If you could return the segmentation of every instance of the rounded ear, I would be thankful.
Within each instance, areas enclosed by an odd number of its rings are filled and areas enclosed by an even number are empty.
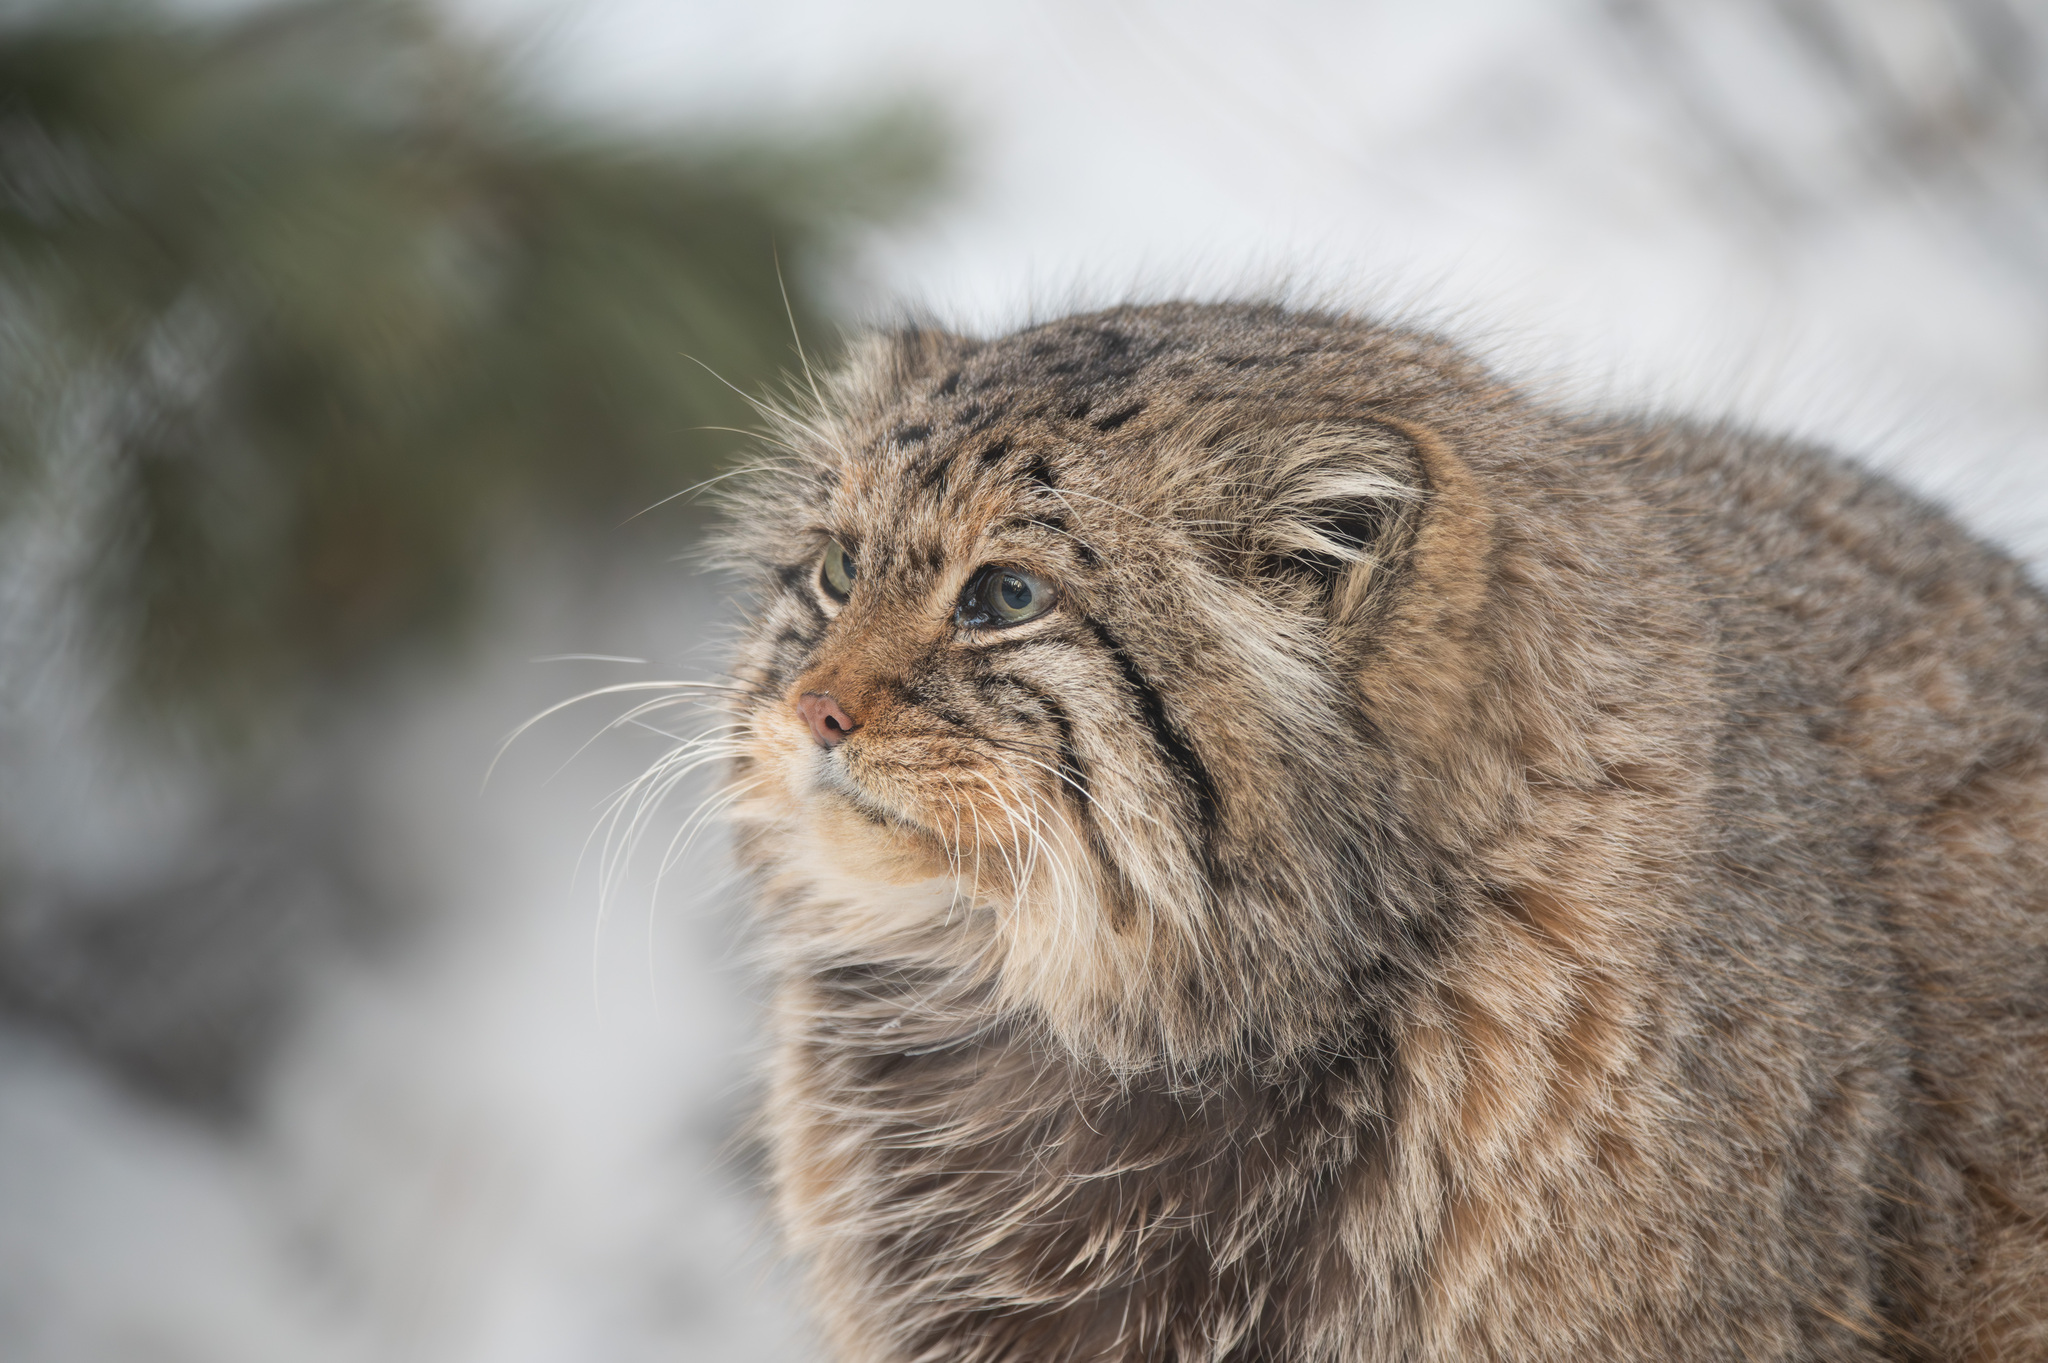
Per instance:
[[[1367,594],[1377,569],[1396,551],[1411,512],[1422,500],[1424,484],[1414,444],[1404,433],[1377,423],[1315,423],[1282,429],[1257,437],[1246,450],[1249,504],[1240,516],[1242,550],[1250,556],[1255,572],[1296,592],[1306,588],[1322,601],[1334,619],[1350,613]]]

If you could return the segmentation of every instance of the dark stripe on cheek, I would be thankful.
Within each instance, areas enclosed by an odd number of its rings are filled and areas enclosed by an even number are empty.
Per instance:
[[[987,742],[988,738],[971,719],[948,705],[930,688],[915,681],[907,683],[892,679],[883,683],[896,705],[920,711],[959,731],[962,735],[976,742]],[[921,675],[931,664],[930,654],[916,663],[912,675]]]
[[[984,674],[977,680],[985,697],[990,691],[1006,687],[1022,692],[1037,704],[1046,719],[1056,728],[1059,738],[1057,768],[1061,775],[1073,783],[1073,788],[1082,798],[1082,812],[1092,821],[1093,816],[1088,803],[1092,793],[1087,769],[1078,752],[1071,719],[1063,704],[1049,692],[1027,679],[1010,674]]]
[[[1080,798],[1080,809],[1092,827],[1094,820],[1091,780],[1075,743],[1072,723],[1064,707],[1055,699],[1048,696],[1043,698],[1043,704],[1059,735],[1058,767],[1062,775],[1072,783],[1076,793]]]
[[[1118,932],[1129,931],[1136,918],[1136,900],[1124,868],[1104,836],[1087,768],[1077,749],[1070,715],[1056,697],[1028,680],[1008,674],[984,674],[979,678],[984,692],[1004,686],[1014,687],[1035,699],[1059,734],[1057,770],[1062,778],[1062,798],[1069,798],[1079,812],[1091,852],[1108,875],[1110,890],[1108,906],[1110,926]]]
[[[1029,683],[1017,679],[1016,683],[1039,701],[1060,735],[1058,769],[1068,783],[1084,826],[1090,850],[1108,876],[1108,917],[1112,930],[1127,933],[1136,922],[1136,898],[1124,868],[1104,835],[1087,770],[1076,746],[1071,719],[1058,699]]]
[[[803,607],[810,616],[821,624],[829,622],[824,609],[817,600],[812,585],[816,570],[811,564],[783,564],[774,566],[773,576],[788,598]]]
[[[784,629],[777,634],[771,644],[771,654],[777,670],[785,674],[794,673],[815,648],[820,640],[817,633],[807,629],[792,626]]]
[[[1220,803],[1214,781],[1190,743],[1168,715],[1161,696],[1136,665],[1122,645],[1103,625],[1092,619],[1085,622],[1099,644],[1112,656],[1158,747],[1196,806],[1197,815],[1204,832],[1214,832],[1219,825]]]
[[[964,736],[974,741],[984,743],[989,742],[988,737],[967,717],[949,707],[928,703],[921,707],[929,714],[959,731]]]
[[[890,681],[885,684],[896,704],[905,708],[916,709],[959,731],[974,741],[986,741],[986,737],[967,716],[963,715],[919,685]]]

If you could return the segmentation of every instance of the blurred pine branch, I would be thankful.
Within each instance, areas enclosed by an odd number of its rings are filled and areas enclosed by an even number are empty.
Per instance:
[[[472,600],[486,545],[509,524],[597,531],[705,476],[733,438],[702,428],[750,424],[745,404],[709,371],[751,392],[795,363],[776,259],[804,336],[823,334],[816,283],[858,229],[916,208],[939,184],[945,141],[915,106],[878,111],[810,141],[649,142],[574,124],[517,95],[501,60],[451,41],[420,6],[398,0],[321,0],[203,27],[133,7],[63,5],[0,28],[0,535],[18,517],[76,517],[86,623],[115,649],[133,714],[225,735],[341,686],[411,642],[447,637]]]

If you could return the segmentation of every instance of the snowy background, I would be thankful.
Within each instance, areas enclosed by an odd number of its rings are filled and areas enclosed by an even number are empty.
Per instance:
[[[1395,311],[1444,325],[1563,400],[1728,412],[1828,439],[1895,471],[2038,563],[2048,556],[2048,16],[2009,0],[1670,3],[1229,4],[1190,0],[713,4],[687,0],[446,0],[457,27],[509,51],[534,89],[578,113],[640,128],[799,125],[880,95],[925,97],[957,130],[956,179],[934,207],[870,236],[824,287],[848,325],[913,306],[974,331],[1119,299],[1256,292]],[[655,885],[645,857],[601,910],[589,839],[608,796],[662,749],[659,734],[604,728],[603,702],[558,713],[520,739],[482,784],[504,734],[558,699],[609,684],[716,671],[720,591],[679,564],[590,579],[541,559],[496,568],[484,623],[457,665],[420,672],[338,744],[355,822],[308,829],[306,847],[345,842],[334,877],[370,877],[424,926],[391,951],[332,951],[302,989],[242,1121],[218,1124],[141,1094],[53,1029],[0,1020],[0,1355],[27,1363],[423,1360],[464,1363],[812,1358],[798,1300],[764,1233],[744,1129],[754,1028],[743,929],[722,899],[716,836]],[[0,825],[15,857],[68,884],[118,885],[163,848],[190,842],[204,810],[95,727],[92,678],[17,665],[34,643],[0,633],[0,670],[19,673],[0,752]]]

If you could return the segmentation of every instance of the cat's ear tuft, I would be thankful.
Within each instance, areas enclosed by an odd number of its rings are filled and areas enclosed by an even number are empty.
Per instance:
[[[1419,468],[1412,443],[1398,431],[1370,422],[1298,426],[1260,440],[1249,451],[1256,463],[1248,482],[1256,500],[1241,512],[1242,542],[1256,573],[1293,594],[1307,589],[1327,605],[1333,619],[1346,614],[1364,599],[1375,576],[1396,548],[1411,511],[1421,499]]]

